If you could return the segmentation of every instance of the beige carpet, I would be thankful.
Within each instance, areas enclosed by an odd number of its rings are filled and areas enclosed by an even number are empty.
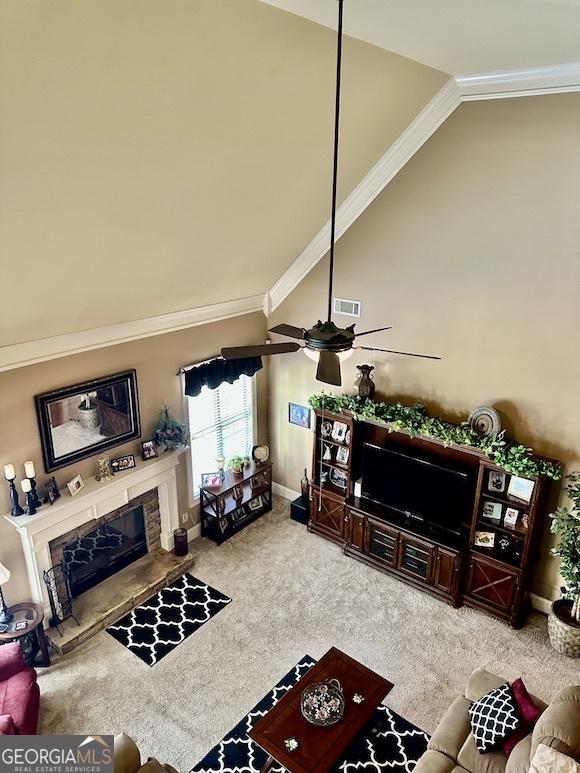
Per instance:
[[[518,632],[482,614],[465,608],[457,610],[343,555],[338,547],[306,532],[306,528],[290,520],[288,502],[276,499],[275,510],[219,548],[207,540],[194,542],[196,558],[193,574],[231,597],[233,602],[151,669],[105,632],[55,662],[50,669],[40,672],[42,731],[46,733],[129,733],[138,741],[143,753],[168,762],[185,773],[306,653],[318,658],[334,644],[396,684],[385,703],[425,730],[432,731],[445,708],[462,689],[471,670],[481,665],[512,679],[522,674],[531,690],[546,699],[566,684],[580,683],[580,663],[554,653],[547,639],[545,618],[535,614],[524,629]]]

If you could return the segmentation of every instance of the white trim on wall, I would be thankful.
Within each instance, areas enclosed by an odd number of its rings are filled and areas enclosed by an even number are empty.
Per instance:
[[[550,611],[552,601],[544,597],[530,592],[529,597],[531,605],[534,609],[548,615]]]
[[[0,347],[0,372],[70,355],[193,327],[263,310],[263,297],[262,294],[214,304],[183,311],[71,333]]]
[[[273,494],[284,498],[291,501],[301,496],[300,492],[294,490],[276,482],[272,482],[272,488]]]
[[[337,240],[348,229],[403,167],[462,102],[580,91],[580,62],[512,71],[500,71],[475,75],[451,77],[423,109],[337,210]],[[266,294],[264,301],[264,312],[267,316],[279,306],[323,257],[327,253],[330,240],[330,221],[328,221]]]
[[[512,71],[500,71],[468,76],[456,76],[455,79],[461,91],[463,101],[517,97],[561,93],[580,90],[580,62],[566,64],[524,69]]]

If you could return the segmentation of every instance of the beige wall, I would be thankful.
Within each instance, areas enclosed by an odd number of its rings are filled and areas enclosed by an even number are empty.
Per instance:
[[[440,129],[338,243],[335,295],[363,300],[363,316],[357,326],[360,331],[392,323],[394,330],[364,338],[366,344],[443,355],[442,363],[375,354],[356,355],[344,365],[345,391],[352,391],[356,363],[372,362],[380,397],[422,401],[434,411],[454,420],[464,419],[475,406],[488,403],[499,409],[517,439],[577,470],[580,464],[580,361],[577,355],[580,341],[580,219],[577,212],[580,199],[580,94],[570,94],[464,104]],[[272,358],[270,373],[271,428],[278,481],[296,490],[303,467],[310,464],[311,440],[308,432],[287,424],[287,401],[304,402],[316,388],[313,363],[301,355]],[[306,325],[325,313],[326,264],[323,260],[268,321]],[[536,573],[535,590],[546,598],[558,594],[558,563],[548,555],[550,539],[546,529],[542,559]]]
[[[182,419],[182,400],[181,379],[175,374],[179,367],[215,355],[224,344],[260,343],[265,337],[265,318],[260,312],[164,335],[89,352],[12,371],[0,373],[0,471],[8,461],[17,467],[18,481],[23,477],[23,461],[34,460],[37,471],[44,471],[34,400],[34,394],[135,367],[137,374],[143,439],[150,438],[162,405],[168,405],[176,417]],[[0,562],[8,566],[13,574],[5,589],[7,600],[11,603],[30,598],[19,534],[0,516]],[[259,442],[268,442],[266,386],[266,368],[257,374],[257,430]],[[94,456],[53,473],[61,487],[77,473],[88,478],[96,473],[96,457]],[[185,456],[178,468],[178,492],[180,513],[187,511],[190,500],[187,484]],[[113,448],[109,454],[140,453],[139,440]],[[0,513],[9,511],[8,488],[2,477],[0,489]],[[39,483],[48,476],[38,473]]]
[[[327,220],[330,187],[335,35],[331,30],[253,0],[0,0],[0,231],[0,268],[20,287],[27,277],[25,303],[20,292],[5,292],[0,307],[0,346],[264,293]],[[348,194],[445,81],[444,74],[357,40],[346,39],[344,57],[344,116],[341,139],[344,149],[341,195]]]

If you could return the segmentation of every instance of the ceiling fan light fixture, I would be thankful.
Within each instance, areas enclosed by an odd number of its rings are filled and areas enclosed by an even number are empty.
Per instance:
[[[303,352],[308,358],[314,362],[318,363],[320,356],[320,350],[312,350],[307,347],[303,347]],[[352,348],[335,354],[339,355],[338,356],[341,363],[349,359],[353,355],[354,351]]]

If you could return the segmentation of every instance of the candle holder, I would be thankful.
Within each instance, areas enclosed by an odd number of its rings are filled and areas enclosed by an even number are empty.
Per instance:
[[[30,494],[35,508],[41,507],[42,503],[37,494],[36,490],[37,486],[36,481],[34,477],[30,477],[26,476],[30,482],[31,486],[31,490]]]
[[[10,492],[10,498],[12,503],[11,516],[18,516],[23,515],[25,511],[22,508],[19,503],[19,499],[18,492],[14,483],[14,479],[9,480]]]
[[[26,493],[25,497],[26,501],[26,506],[25,515],[33,515],[37,512],[35,504],[35,495],[32,489]]]

